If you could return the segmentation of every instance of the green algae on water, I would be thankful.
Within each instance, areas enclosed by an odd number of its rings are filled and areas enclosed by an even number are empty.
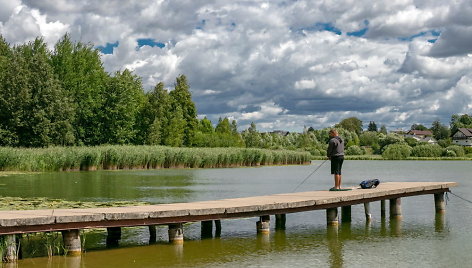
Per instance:
[[[4,211],[13,210],[32,210],[43,209],[86,208],[113,207],[133,206],[146,205],[151,204],[146,202],[128,201],[100,202],[82,201],[72,201],[59,199],[55,199],[43,197],[24,198],[20,197],[4,197],[0,196],[0,210]]]

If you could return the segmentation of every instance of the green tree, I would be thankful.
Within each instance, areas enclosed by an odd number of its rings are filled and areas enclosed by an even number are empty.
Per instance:
[[[376,123],[374,121],[370,121],[368,127],[368,131],[372,131],[376,132],[378,131]]]
[[[72,125],[73,115],[70,102],[57,80],[50,64],[50,54],[45,43],[40,37],[33,41],[14,48],[12,56],[5,68],[2,84],[2,96],[0,100],[2,122],[12,143],[7,145],[30,147],[42,147],[52,145],[71,145],[74,141]]]
[[[413,124],[410,129],[413,130],[419,130],[421,131],[428,130],[428,128],[421,124]]]
[[[378,132],[370,131],[364,131],[359,137],[361,147],[362,146],[366,146],[371,147],[374,153],[378,153],[380,149],[380,136]]]
[[[362,121],[355,117],[352,117],[348,118],[341,120],[342,121],[335,126],[335,127],[340,128],[354,132],[359,136],[362,131]]]
[[[185,75],[180,75],[176,80],[174,90],[169,93],[172,99],[172,111],[176,111],[178,106],[182,111],[183,118],[186,123],[184,127],[184,146],[192,146],[194,143],[194,137],[198,122],[197,117],[197,111],[194,103],[191,98],[190,88],[188,84],[187,79]]]
[[[136,141],[137,144],[148,144],[155,145],[164,144],[168,134],[168,128],[171,115],[170,107],[171,103],[170,97],[162,82],[155,85],[153,90],[145,94],[145,99],[144,104],[139,112],[138,133]]]
[[[456,133],[459,128],[472,128],[472,116],[470,116],[466,114],[461,115],[457,114],[455,114],[451,116],[450,129],[452,134]]]
[[[215,132],[220,133],[230,134],[232,133],[231,126],[227,117],[226,117],[223,119],[219,118],[219,121],[215,129]]]
[[[13,145],[18,142],[18,138],[16,134],[12,128],[9,116],[11,112],[8,110],[9,106],[8,102],[9,102],[8,94],[7,93],[9,89],[6,88],[6,77],[8,66],[11,61],[13,56],[13,52],[9,45],[0,34],[0,145]]]
[[[246,145],[246,147],[256,147],[254,148],[260,147],[262,142],[261,135],[257,130],[256,125],[254,122],[251,122],[251,124],[249,128],[243,133],[243,138]]]
[[[385,125],[382,125],[379,132],[384,134],[387,135],[387,130]]]
[[[202,133],[206,133],[210,134],[214,132],[214,130],[211,121],[206,117],[203,118],[203,119],[199,121],[199,125],[198,130],[202,132]]]
[[[235,135],[238,134],[237,124],[236,120],[232,120],[231,125],[231,133]]]
[[[181,107],[177,106],[175,111],[170,119],[168,130],[165,141],[165,145],[176,147],[180,147],[184,145],[185,132],[184,128],[186,124]]]
[[[137,132],[136,123],[137,116],[144,102],[144,93],[142,87],[140,78],[128,71],[127,69],[122,72],[116,72],[115,76],[110,79],[108,85],[104,98],[105,101],[103,117],[102,143],[115,144],[124,144],[131,143],[135,140],[135,136]]]
[[[72,123],[77,144],[90,145],[98,145],[101,141],[102,110],[104,103],[103,95],[106,88],[108,76],[102,65],[99,51],[94,48],[92,44],[74,43],[70,40],[70,36],[66,34],[57,42],[51,57],[51,64],[61,84],[61,87],[68,93],[68,97],[72,100],[72,106],[74,113],[74,120]]]
[[[449,138],[450,134],[451,134],[449,128],[446,126],[441,124],[439,120],[435,120],[432,124],[431,130],[433,134],[433,136],[436,140],[440,140]]]
[[[404,137],[394,133],[390,133],[390,134],[380,136],[379,141],[380,146],[382,150],[387,146],[391,144],[397,144],[397,143],[401,144],[405,143],[405,141]]]

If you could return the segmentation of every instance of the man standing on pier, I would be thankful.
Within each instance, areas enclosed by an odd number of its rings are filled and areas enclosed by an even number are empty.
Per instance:
[[[344,142],[342,138],[338,136],[337,130],[333,128],[329,132],[330,138],[327,151],[327,156],[331,163],[331,172],[334,176],[334,182],[335,186],[329,190],[331,191],[336,191],[349,190],[347,189],[341,189],[341,172],[342,166],[344,159]]]

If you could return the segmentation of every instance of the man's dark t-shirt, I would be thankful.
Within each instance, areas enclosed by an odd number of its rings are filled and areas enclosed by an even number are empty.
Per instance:
[[[338,136],[332,137],[329,141],[327,152],[327,156],[330,158],[334,156],[344,156],[344,141]]]

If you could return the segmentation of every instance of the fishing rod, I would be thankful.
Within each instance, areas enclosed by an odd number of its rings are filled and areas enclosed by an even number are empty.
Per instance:
[[[328,159],[325,160],[312,172],[295,188],[292,192],[295,192],[304,182],[305,184],[305,181],[315,173]]]

